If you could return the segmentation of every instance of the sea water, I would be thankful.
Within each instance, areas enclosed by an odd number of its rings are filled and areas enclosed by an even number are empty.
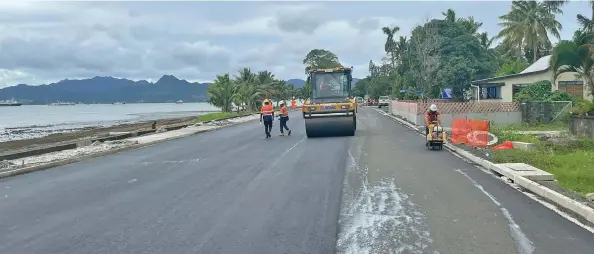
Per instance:
[[[193,116],[208,112],[220,111],[220,109],[207,103],[143,103],[139,104],[83,104],[59,106],[41,105],[26,105],[14,107],[0,107],[0,142],[41,137],[54,133],[75,131],[85,127],[100,126],[106,126],[143,121]]]

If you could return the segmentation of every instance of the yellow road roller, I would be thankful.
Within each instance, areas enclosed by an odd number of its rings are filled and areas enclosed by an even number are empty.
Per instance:
[[[322,69],[316,69],[309,71],[309,78],[312,89],[311,97],[303,103],[302,110],[303,116],[305,120],[306,136],[311,137],[334,136],[354,136],[356,129],[356,122],[357,104],[351,93],[352,73],[352,67],[338,67],[340,68]]]

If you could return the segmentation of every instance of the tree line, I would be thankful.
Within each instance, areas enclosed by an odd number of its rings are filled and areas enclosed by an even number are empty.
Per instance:
[[[590,93],[594,93],[594,0],[589,1],[591,8],[590,18],[580,14],[575,18],[581,26],[575,33],[571,40],[561,40],[559,33],[563,28],[556,16],[563,13],[561,8],[569,1],[529,1],[512,1],[509,12],[499,17],[501,29],[497,35],[491,36],[486,32],[478,32],[483,24],[472,17],[457,17],[455,10],[449,9],[442,13],[443,17],[430,20],[414,28],[409,37],[403,36],[396,37],[400,29],[398,26],[381,28],[386,37],[384,45],[385,57],[379,62],[369,61],[368,76],[358,81],[353,90],[354,95],[376,98],[382,95],[390,95],[395,98],[404,99],[419,99],[419,94],[415,91],[423,91],[424,98],[438,98],[445,88],[451,88],[453,100],[462,100],[468,96],[471,81],[497,76],[503,76],[519,73],[543,56],[551,55],[550,66],[554,70],[553,81],[561,74],[567,72],[576,72],[578,77],[583,79],[589,88]],[[231,104],[241,105],[248,110],[255,110],[264,98],[270,98],[276,101],[294,96],[300,99],[307,99],[311,93],[311,86],[308,79],[303,88],[296,89],[277,79],[270,72],[264,71],[253,73],[247,67],[232,79],[227,73],[219,76],[207,91],[210,102],[226,111],[231,110]],[[304,57],[305,72],[312,68],[330,68],[342,66],[336,55],[325,49],[313,49]],[[550,93],[556,99],[573,99],[569,94],[560,92]],[[524,99],[536,92],[527,90],[525,95],[518,97]],[[556,45],[551,42],[551,36],[560,40]],[[498,45],[492,45],[496,39],[502,39]]]
[[[421,96],[414,91],[423,91],[424,98],[438,98],[444,88],[451,88],[453,100],[463,100],[468,94],[471,81],[492,77],[509,75],[519,73],[543,56],[552,55],[550,64],[555,73],[553,79],[565,72],[576,72],[590,88],[590,92],[594,91],[594,0],[588,1],[592,9],[589,18],[578,14],[576,18],[581,26],[572,40],[561,40],[559,32],[564,28],[556,19],[558,14],[562,14],[562,7],[569,1],[535,1],[512,1],[509,13],[499,17],[501,29],[497,35],[491,37],[487,32],[478,33],[479,28],[484,24],[471,17],[457,17],[455,11],[451,9],[441,13],[444,17],[430,20],[414,28],[410,37],[396,36],[400,30],[398,26],[381,28],[386,37],[384,46],[385,56],[380,63],[369,61],[369,75],[356,84],[354,92],[357,96],[367,95],[376,98],[382,95],[391,95],[395,98],[404,99],[417,99]],[[551,36],[561,41],[555,45],[551,45]],[[567,93],[554,95],[563,98],[572,98]],[[492,45],[496,39],[502,39],[498,45]]]
[[[239,69],[236,75],[232,76],[228,73],[217,75],[213,83],[207,89],[208,102],[217,107],[221,108],[223,112],[230,112],[234,110],[253,111],[257,111],[261,106],[264,99],[270,99],[278,106],[279,101],[289,100],[294,97],[303,100],[311,97],[311,86],[309,82],[309,76],[303,87],[297,88],[283,80],[277,79],[274,74],[266,70],[262,71],[254,72],[249,68]],[[331,52],[323,49],[312,49],[306,56],[303,61],[306,75],[311,68],[330,68],[342,66],[339,62],[337,56]]]

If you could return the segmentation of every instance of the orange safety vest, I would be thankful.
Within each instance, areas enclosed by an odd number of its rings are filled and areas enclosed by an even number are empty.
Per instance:
[[[281,114],[281,116],[285,116],[284,117],[288,116],[288,111],[286,107],[287,106],[282,106],[280,110]]]
[[[263,105],[261,108],[261,113],[264,115],[272,115],[273,113],[273,109],[272,105]]]
[[[427,111],[425,115],[425,121],[428,126],[432,121],[437,121],[439,116],[439,112],[433,112]]]
[[[291,107],[294,109],[296,109],[296,100],[293,99],[291,102]]]

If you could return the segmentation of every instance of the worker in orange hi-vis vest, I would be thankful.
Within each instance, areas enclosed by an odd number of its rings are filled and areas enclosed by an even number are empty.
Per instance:
[[[294,97],[293,98],[291,102],[291,105],[292,109],[296,109],[297,105],[296,107],[296,101]]]
[[[264,99],[264,104],[261,108],[260,118],[260,122],[264,122],[264,123],[266,138],[271,138],[270,131],[271,133],[274,117],[274,111],[273,107],[271,103],[268,99]]]
[[[291,135],[291,131],[286,125],[289,120],[288,110],[286,106],[284,100],[282,103],[281,101],[280,118],[279,116],[280,124],[280,132],[279,136],[284,136],[284,130],[285,128],[288,132],[289,137]]]

